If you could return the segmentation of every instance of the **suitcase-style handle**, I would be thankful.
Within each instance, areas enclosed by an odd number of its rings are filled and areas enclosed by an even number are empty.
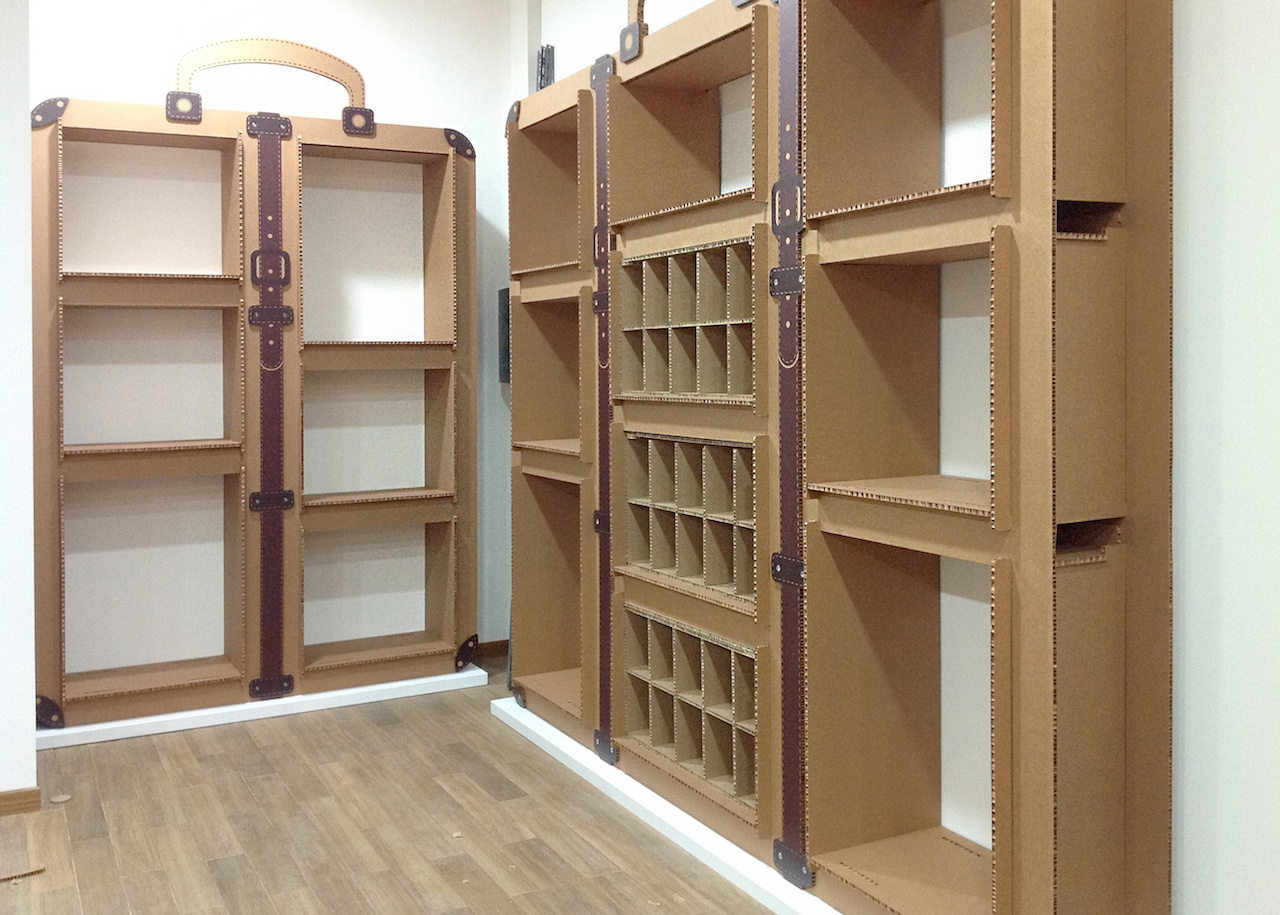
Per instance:
[[[639,57],[642,51],[643,38],[648,34],[648,27],[644,20],[644,8],[645,0],[628,0],[629,24],[621,31],[620,38],[619,57],[622,62],[630,62]]]
[[[200,70],[235,64],[258,63],[274,64],[298,68],[320,75],[339,83],[347,90],[350,104],[343,111],[344,130],[351,135],[372,135],[374,131],[373,111],[365,107],[365,87],[363,78],[356,68],[332,54],[301,43],[269,38],[243,38],[229,40],[200,47],[186,53],[179,62],[177,74],[177,89],[168,95],[166,109],[169,118],[174,121],[199,122],[202,116],[200,95],[191,90],[192,77]]]

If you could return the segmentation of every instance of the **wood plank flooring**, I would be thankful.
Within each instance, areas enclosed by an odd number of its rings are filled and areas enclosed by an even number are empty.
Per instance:
[[[38,813],[0,818],[0,875],[44,865],[44,874],[0,885],[0,915],[397,915],[404,912],[437,915],[715,915],[763,915],[767,910],[491,717],[488,701],[505,695],[505,659],[490,661],[490,687],[38,753],[43,809]],[[72,800],[56,805],[48,799],[63,793]]]

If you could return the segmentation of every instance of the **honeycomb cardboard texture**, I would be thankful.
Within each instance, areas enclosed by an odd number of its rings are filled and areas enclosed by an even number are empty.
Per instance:
[[[919,915],[1169,911],[1171,305],[1169,5],[1155,0],[1090,0],[1069,10],[1045,0],[899,2],[895,0],[717,0],[645,38],[634,60],[611,57],[520,102],[509,124],[513,300],[513,677],[529,707],[618,765],[843,912]],[[965,708],[966,721],[990,721],[990,759],[975,772],[946,773],[942,564],[954,559],[990,571],[990,688]],[[746,77],[751,88],[751,189],[721,194],[723,151],[719,87]],[[966,313],[986,329],[944,342],[944,272],[956,261],[990,282]],[[948,98],[991,99],[962,161],[982,165],[948,185],[950,151],[960,142]],[[943,795],[949,784],[977,785],[991,820],[962,835],[947,826]],[[794,204],[802,203],[799,268],[775,275]],[[793,507],[778,497],[800,486],[801,556],[777,558]],[[975,59],[958,67],[947,24],[976,24]],[[966,459],[972,478],[950,470],[945,431],[966,423]],[[798,127],[803,198],[778,178],[792,168],[788,126]],[[799,297],[799,363],[788,361],[788,303]],[[801,410],[794,426],[780,390],[798,365]],[[597,568],[599,530],[610,535],[612,577]],[[800,625],[784,614],[784,588],[801,591]],[[967,395],[952,389],[947,359],[964,361]],[[738,690],[751,682],[752,727],[739,720]],[[799,481],[781,479],[794,440],[800,441]],[[596,420],[599,369],[609,384],[608,410]]]
[[[245,123],[252,113],[205,110],[197,118],[169,119],[165,107],[68,100],[32,128],[36,500],[37,690],[62,704],[68,724],[77,724],[247,701],[252,682],[267,675],[262,620],[262,512],[249,509],[264,472],[258,337],[266,332],[248,314],[258,302],[255,225],[272,189],[260,186],[257,139]],[[295,318],[277,323],[283,347],[282,480],[296,498],[281,514],[282,602],[278,653],[297,693],[452,672],[457,650],[476,628],[476,378],[474,151],[455,131],[380,124],[360,136],[345,131],[341,120],[294,118],[281,146],[279,241],[293,270],[283,295]],[[163,498],[165,480],[216,479],[221,518],[205,569],[180,585],[222,595],[215,619],[183,619],[190,602],[159,586],[173,571],[135,550],[126,579],[101,563],[84,563],[67,535],[69,501],[83,493],[95,510],[112,504],[120,527],[180,523],[185,506]],[[405,233],[410,310],[407,331],[369,323],[356,298],[335,318],[330,306],[345,279],[325,271]],[[115,641],[147,641],[160,632],[205,632],[201,655],[117,662],[104,655],[68,663],[62,633],[116,625],[73,596],[87,590],[141,605],[129,631],[111,633]],[[358,596],[335,609],[321,569],[405,551],[415,556],[416,607],[389,616]],[[185,402],[161,388],[144,404],[130,393],[148,365],[173,363],[183,387],[183,360],[202,347],[216,349],[221,382],[198,390],[217,428],[167,433]],[[335,443],[349,456],[384,433],[357,403],[401,398],[407,389],[419,440],[410,443],[411,468],[368,466],[369,473],[345,473],[324,450]],[[277,42],[292,64],[341,81],[362,110],[363,84],[354,68],[315,49]],[[347,201],[371,209],[368,218],[348,222],[308,194],[307,164]],[[265,46],[230,44],[184,62],[185,81],[203,67],[263,57]],[[214,265],[181,237],[155,237],[155,227],[180,215],[218,252]],[[303,553],[308,533],[315,535],[315,632],[305,633]],[[126,363],[105,394],[82,352]],[[303,436],[307,387],[313,392],[313,420],[338,438]],[[174,336],[164,316],[199,318],[199,328]],[[183,182],[188,153],[200,153],[204,180]],[[137,233],[110,232],[115,212],[139,225]],[[211,181],[213,205],[186,208],[187,192],[207,195]],[[304,331],[309,295],[317,310],[310,340]],[[133,487],[137,498],[101,498],[119,486]],[[304,486],[305,450],[312,450],[313,486]],[[121,347],[121,328],[144,327]],[[102,416],[87,426],[68,410]],[[93,164],[124,159],[120,169]],[[374,335],[342,329],[378,327]],[[336,611],[340,626],[321,622]]]

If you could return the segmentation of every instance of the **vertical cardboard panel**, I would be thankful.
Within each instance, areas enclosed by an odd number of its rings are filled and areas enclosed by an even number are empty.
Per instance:
[[[1125,378],[1125,253],[1123,229],[1109,228],[1106,241],[1057,240],[1055,264],[1055,512],[1057,523],[1119,517],[1125,514],[1126,383]]]
[[[1014,420],[1012,412],[1013,363],[1012,358],[1012,337],[1016,260],[1012,228],[1005,225],[993,227],[991,242],[991,420],[991,472],[992,527],[996,530],[1009,530],[1012,526],[1013,483],[1012,434]]]
[[[512,402],[512,440],[518,442],[565,439],[578,439],[581,433],[579,380],[580,376],[579,297],[529,304],[516,300],[512,312],[513,369]]]
[[[992,631],[991,636],[991,728],[992,750],[991,770],[992,786],[992,879],[995,915],[1012,915],[1014,880],[1013,876],[1014,768],[1013,738],[1014,732],[1013,675],[1013,562],[1004,557],[992,563],[991,586]]]
[[[508,130],[510,257],[511,273],[520,273],[531,269],[581,261],[581,216],[579,175],[580,163],[579,115],[575,108],[543,122],[521,130],[513,123]]]
[[[579,486],[526,475],[516,468],[512,474],[513,530],[526,532],[521,548],[513,551],[513,596],[520,606],[512,618],[513,634],[512,670],[515,677],[582,667],[582,622],[578,603],[571,597],[580,591]]]
[[[1057,826],[1058,840],[1057,897],[1058,912],[1125,913],[1125,554],[1124,545],[1112,545],[1079,564],[1071,564],[1074,554],[1060,554],[1056,572],[1057,742]]]
[[[1013,12],[1014,0],[993,0],[992,9],[992,140],[991,191],[994,196],[1005,198],[1012,197],[1017,177],[1017,167],[1014,151],[1015,128],[1014,117],[1014,92],[1013,45],[1014,39]]]
[[[1055,190],[1057,199],[1123,202],[1126,198],[1126,109],[1125,0],[1082,0],[1055,6]]]

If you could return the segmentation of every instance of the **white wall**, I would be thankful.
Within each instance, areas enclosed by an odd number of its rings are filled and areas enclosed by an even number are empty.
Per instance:
[[[36,786],[34,723],[34,637],[31,371],[30,160],[29,102],[27,88],[27,8],[25,0],[0,0],[0,123],[0,311],[7,325],[0,341],[0,430],[0,541],[0,683],[0,793]]]
[[[1280,146],[1280,115],[1273,94],[1280,81],[1280,23],[1274,5],[1257,0],[1175,0],[1175,245],[1175,403],[1174,894],[1176,915],[1231,915],[1275,911],[1280,893],[1280,780],[1275,773],[1280,750],[1280,489],[1275,482],[1280,462],[1280,194],[1273,161]]]
[[[133,0],[111,5],[74,0],[61,4],[31,4],[30,91],[20,100],[23,111],[46,97],[63,96],[159,104],[173,84],[177,61],[191,47],[229,38],[268,33],[322,48],[353,64],[365,78],[368,104],[381,122],[456,128],[468,136],[477,149],[477,195],[479,254],[480,535],[479,632],[482,641],[506,638],[510,603],[509,410],[506,395],[497,381],[497,290],[507,284],[505,114],[513,99],[512,28],[530,0],[483,0],[462,4],[433,0],[369,0],[358,5],[337,0],[285,0],[271,4],[272,25],[263,26],[260,3],[232,0],[200,11],[198,35],[173,27],[174,7],[158,0]],[[275,67],[240,66],[197,73],[193,86],[208,107],[238,110],[276,110],[298,116],[336,117],[348,100],[340,85],[307,73]],[[17,173],[27,172],[26,133],[14,141],[24,149]],[[5,15],[5,36],[13,36],[10,17]],[[6,79],[6,92],[19,84]]]

